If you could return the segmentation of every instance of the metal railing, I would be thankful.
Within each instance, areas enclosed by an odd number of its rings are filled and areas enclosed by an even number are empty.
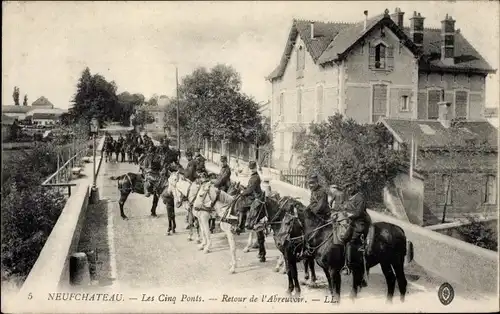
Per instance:
[[[64,152],[58,152],[57,159],[57,170],[44,181],[41,186],[45,187],[58,188],[67,188],[68,196],[71,196],[71,187],[76,186],[76,183],[70,183],[69,181],[73,179],[75,175],[79,174],[79,170],[78,173],[74,173],[74,168],[80,168],[82,162],[81,158],[86,156],[88,151],[88,142],[83,143],[75,144],[71,147],[70,147],[66,157]]]

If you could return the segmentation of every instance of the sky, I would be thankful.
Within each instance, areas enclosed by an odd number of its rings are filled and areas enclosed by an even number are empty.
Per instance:
[[[397,6],[405,13],[404,22],[406,27],[414,10],[426,17],[425,27],[438,27],[446,14],[453,16],[462,33],[495,69],[499,69],[499,4],[495,1],[421,1],[401,2],[397,1],[345,2],[337,1],[309,2],[53,2],[3,2],[2,55],[2,105],[13,105],[12,93],[14,86],[19,86],[21,102],[26,93],[30,104],[43,94],[58,108],[68,108],[76,89],[76,82],[87,65],[93,74],[98,73],[116,82],[119,92],[143,93],[148,99],[152,94],[175,96],[175,65],[178,65],[179,77],[189,74],[198,66],[211,67],[218,63],[230,64],[241,74],[242,90],[260,102],[270,99],[270,84],[264,79],[279,63],[293,18],[332,21],[358,22],[364,19],[363,11],[368,10],[370,16],[382,13],[387,7],[392,13]],[[487,106],[498,106],[499,90],[498,74],[490,75],[487,81]]]

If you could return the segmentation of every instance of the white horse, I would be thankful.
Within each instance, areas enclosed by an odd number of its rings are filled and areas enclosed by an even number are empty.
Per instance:
[[[183,179],[177,171],[169,177],[169,183],[168,188],[174,196],[176,203],[183,202],[184,197],[187,197],[189,203],[188,206],[192,206],[193,215],[197,218],[200,227],[201,239],[199,249],[204,251],[204,253],[209,253],[211,245],[211,235],[209,227],[209,220],[215,213],[220,217],[226,216],[228,218],[238,219],[236,217],[228,215],[226,211],[229,205],[232,201],[233,197],[222,191],[218,191],[210,182],[205,182],[200,185],[196,182],[191,183]],[[231,224],[227,222],[220,222],[220,229],[225,232],[229,243],[231,255],[230,273],[234,273],[237,265],[236,258],[236,246]]]

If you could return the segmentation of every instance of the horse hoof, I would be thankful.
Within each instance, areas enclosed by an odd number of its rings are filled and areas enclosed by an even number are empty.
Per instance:
[[[191,242],[193,240],[190,238],[188,238],[188,241]]]
[[[198,248],[200,251],[204,249],[204,245],[199,245]]]
[[[307,281],[308,279],[309,281],[309,275],[305,275],[304,279]]]
[[[196,242],[197,244],[201,244],[201,240],[197,240]]]
[[[293,291],[293,289],[288,289],[285,291],[286,295],[291,296]]]
[[[275,272],[279,272],[280,270],[279,266],[278,268],[277,266],[274,270]]]
[[[235,273],[235,268],[233,265],[230,269],[230,273],[233,274]]]
[[[153,214],[152,212],[151,216],[154,217],[158,217],[157,214]]]
[[[245,247],[243,250],[244,253],[247,253],[251,250],[247,247]]]
[[[121,215],[122,219],[127,220],[128,220],[128,217],[123,215],[122,217]]]
[[[204,249],[204,253],[206,254],[210,253],[210,250],[208,249]]]

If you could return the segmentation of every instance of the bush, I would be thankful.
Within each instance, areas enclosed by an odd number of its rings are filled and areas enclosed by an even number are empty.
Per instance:
[[[495,229],[496,226],[492,228],[487,225],[486,222],[478,220],[475,216],[472,216],[467,217],[469,224],[461,227],[458,231],[461,237],[464,241],[477,246],[490,250],[497,251],[498,249],[498,240],[497,233],[498,233]]]
[[[326,122],[310,125],[309,134],[303,134],[297,142],[295,149],[304,152],[301,157],[301,164],[309,175],[313,173],[317,174],[324,184],[334,184],[341,185],[347,182],[354,182],[355,188],[364,191],[371,205],[382,201],[382,190],[388,181],[392,179],[398,172],[400,167],[408,163],[405,151],[396,151],[389,148],[391,137],[385,128],[380,125],[361,125],[350,119],[343,119],[342,115],[331,116]]]
[[[1,247],[2,261],[1,259],[2,281],[12,276],[24,278],[28,275],[59,216],[65,204],[65,196],[54,190],[40,186],[41,182],[57,169],[57,160],[56,147],[48,143],[43,143],[35,146],[32,150],[19,152],[7,160],[2,164],[2,198],[1,202],[2,210],[1,217],[2,221],[1,226],[2,242]]]

